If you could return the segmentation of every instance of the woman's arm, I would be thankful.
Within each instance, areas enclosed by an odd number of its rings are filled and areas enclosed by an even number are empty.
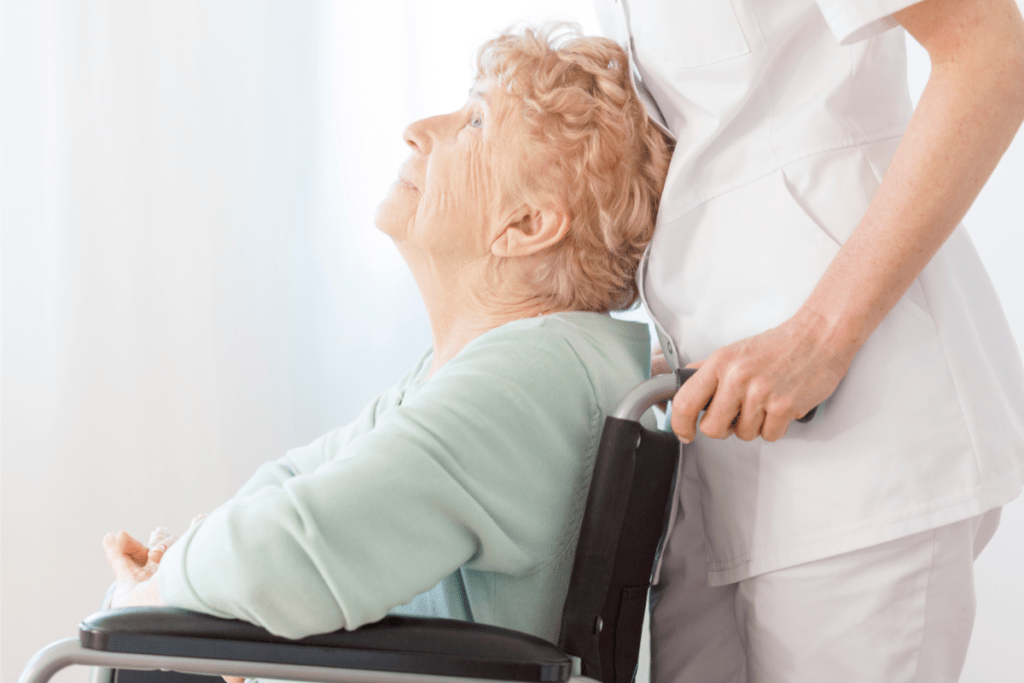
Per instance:
[[[282,636],[296,638],[376,621],[464,565],[475,570],[525,576],[558,557],[571,540],[577,499],[569,494],[567,481],[579,484],[577,492],[585,496],[586,445],[599,411],[594,398],[579,394],[591,381],[564,336],[544,333],[540,322],[507,327],[481,338],[381,417],[373,429],[357,436],[314,471],[230,500],[167,551],[158,574],[162,598],[172,605],[220,616],[246,619]]]
[[[1014,0],[926,0],[898,12],[895,17],[929,53],[932,69],[928,83],[881,185],[860,224],[845,243],[800,311],[780,326],[720,349],[698,364],[700,370],[677,394],[673,402],[672,428],[684,442],[694,439],[698,413],[714,398],[699,425],[703,434],[724,439],[734,430],[739,438],[776,440],[786,432],[789,424],[832,394],[859,349],[904,293],[964,216],[1024,120],[1024,22]]]
[[[259,467],[250,479],[241,487],[236,496],[247,496],[266,486],[280,487],[287,481],[297,476],[313,472],[327,461],[330,453],[339,451],[357,435],[371,430],[384,405],[389,403],[393,394],[401,390],[414,380],[426,357],[420,359],[419,365],[403,377],[396,386],[379,395],[349,424],[324,435],[308,445],[290,450],[282,457],[266,463]]]

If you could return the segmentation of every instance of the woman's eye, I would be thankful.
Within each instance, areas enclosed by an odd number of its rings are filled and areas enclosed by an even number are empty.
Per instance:
[[[472,117],[469,124],[472,127],[481,128],[483,124],[483,119],[481,115],[477,114]]]

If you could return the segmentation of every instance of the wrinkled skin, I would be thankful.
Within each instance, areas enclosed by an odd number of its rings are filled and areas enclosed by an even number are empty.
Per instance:
[[[408,126],[403,135],[412,153],[376,214],[376,225],[394,240],[406,258],[428,258],[435,268],[460,268],[473,257],[489,252],[493,242],[508,222],[515,222],[518,207],[511,197],[504,179],[512,176],[520,165],[522,133],[516,116],[509,115],[514,108],[511,96],[485,81],[476,85],[464,107],[451,113],[425,118]]]

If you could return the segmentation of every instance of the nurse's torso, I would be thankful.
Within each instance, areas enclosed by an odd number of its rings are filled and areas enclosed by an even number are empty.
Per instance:
[[[838,45],[814,1],[769,2],[753,0],[656,0],[605,1],[609,29],[625,44],[632,29],[635,62],[679,145],[668,180],[674,191],[666,195],[661,215],[672,220],[706,199],[742,185],[806,156],[901,135],[912,112],[907,85],[903,31],[890,31],[844,49]]]
[[[659,213],[659,231],[652,246],[646,290],[648,304],[690,361],[702,358],[719,346],[764,330],[788,318],[805,299],[865,211],[912,112],[907,85],[903,31],[889,31],[849,47],[840,47],[813,0],[778,2],[750,0],[607,0],[599,5],[607,34],[631,47],[635,65],[677,143]]]
[[[717,348],[774,327],[796,313],[865,212],[891,160],[912,111],[907,85],[904,34],[899,28],[841,47],[816,2],[751,0],[605,0],[597,4],[605,33],[630,49],[635,66],[677,143],[642,281],[646,303],[667,334],[666,349],[680,365],[706,357]],[[1024,433],[1020,359],[986,274],[961,226],[874,333],[838,389],[811,425],[792,425],[787,437],[777,443],[699,440],[686,451],[699,462],[712,582],[723,583],[878,543],[977,514],[1013,497],[1020,489]],[[989,437],[977,422],[982,412],[1001,425]],[[864,29],[871,33],[885,28],[889,18]],[[992,369],[969,378],[979,364]]]

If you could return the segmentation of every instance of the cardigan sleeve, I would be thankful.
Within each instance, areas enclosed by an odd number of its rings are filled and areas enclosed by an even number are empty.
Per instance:
[[[372,429],[380,415],[392,405],[398,393],[403,392],[423,374],[432,357],[432,351],[427,351],[413,369],[401,378],[397,385],[379,395],[349,424],[322,436],[305,446],[289,450],[284,456],[259,467],[253,475],[241,488],[236,495],[241,496],[248,495],[265,486],[280,486],[291,477],[312,472],[335,454],[341,452],[355,437]]]
[[[601,413],[586,369],[565,339],[543,327],[519,328],[510,325],[478,338],[418,389],[377,416],[371,428],[340,440],[318,439],[311,453],[292,453],[280,462],[306,463],[292,476],[282,476],[280,484],[250,488],[213,512],[167,551],[158,574],[162,596],[168,604],[256,623],[279,635],[295,638],[374,622],[464,565],[479,570],[526,576],[557,557],[574,536],[580,503],[572,493],[587,488]]]
[[[305,446],[289,450],[284,456],[261,465],[253,475],[239,490],[235,497],[251,495],[265,486],[279,487],[293,477],[311,473],[324,464],[335,454],[340,453],[356,436],[373,428],[377,415],[387,403],[392,390],[379,396],[366,407],[352,423],[322,436]]]

